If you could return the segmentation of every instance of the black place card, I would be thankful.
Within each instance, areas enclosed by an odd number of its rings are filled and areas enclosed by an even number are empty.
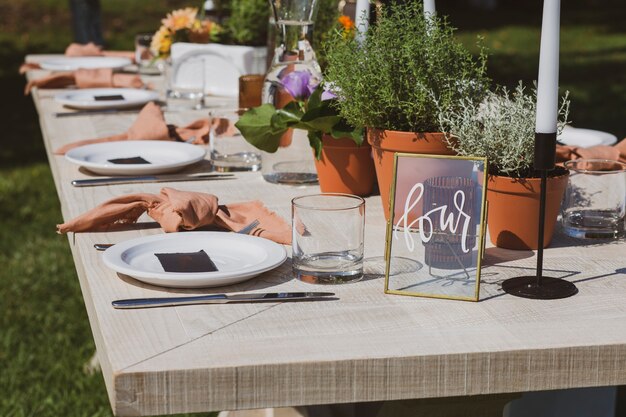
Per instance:
[[[117,101],[124,100],[124,96],[122,95],[116,94],[118,95],[104,95],[94,96],[95,101]]]
[[[109,159],[108,162],[115,164],[150,164],[150,162],[141,157],[137,156],[135,157],[117,158],[113,159]]]
[[[159,260],[165,272],[181,272],[185,273],[204,272],[213,272],[218,270],[214,263],[204,250],[197,251],[199,252],[183,253],[155,253],[155,255]]]

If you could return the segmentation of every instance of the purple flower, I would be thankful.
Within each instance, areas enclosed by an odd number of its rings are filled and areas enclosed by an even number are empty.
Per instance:
[[[307,71],[294,71],[289,73],[280,80],[283,86],[289,93],[293,97],[298,100],[303,101],[307,99],[316,88],[319,83],[311,83],[311,74]]]
[[[337,98],[337,96],[336,94],[329,90],[325,90],[322,92],[321,99],[323,101]]]

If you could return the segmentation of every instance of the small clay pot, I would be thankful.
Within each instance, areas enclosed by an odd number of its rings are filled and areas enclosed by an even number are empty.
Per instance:
[[[538,250],[538,226],[539,218],[540,178],[515,178],[493,175],[489,175],[487,183],[488,218],[488,228],[491,242],[498,247],[519,250]],[[552,238],[562,199],[568,183],[569,172],[561,167],[557,167],[547,181],[547,190],[544,239],[543,244],[544,248],[548,246]]]
[[[375,182],[375,169],[371,154],[371,146],[364,142],[361,146],[357,146],[353,140],[349,138],[336,139],[325,134],[322,139],[323,144],[321,158],[315,161],[321,191],[325,193],[341,193],[366,196],[372,193]]]
[[[420,154],[455,155],[454,151],[448,147],[444,133],[420,133],[395,131],[367,128],[367,139],[373,149],[373,155],[377,178],[386,219],[389,219],[390,190],[393,178],[394,153],[399,152],[405,153]]]

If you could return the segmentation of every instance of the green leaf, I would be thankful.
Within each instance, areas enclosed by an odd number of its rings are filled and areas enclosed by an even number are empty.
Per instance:
[[[321,85],[322,84],[318,85],[309,98],[307,104],[307,109],[310,110],[319,107],[322,103],[321,97],[323,92],[323,87],[322,89]]]
[[[318,160],[321,158],[322,146],[322,132],[316,131],[309,131],[308,136],[309,141],[310,145],[313,149],[314,150],[316,159]]]
[[[300,120],[300,116],[289,111],[284,109],[277,109],[271,118],[271,124],[274,129],[286,129],[294,125],[298,124]]]
[[[302,104],[296,101],[292,101],[288,103],[280,110],[290,113],[299,118],[302,117],[303,113]]]
[[[273,153],[278,149],[280,138],[288,128],[277,128],[272,123],[273,118],[276,113],[274,106],[270,104],[265,104],[259,107],[253,108],[244,113],[235,125],[247,141],[258,149],[268,152]]]
[[[364,137],[364,133],[363,128],[356,128],[350,125],[344,120],[342,119],[339,123],[335,125],[330,133],[332,137],[338,139],[344,137],[348,137],[352,139],[358,146],[362,145]]]
[[[330,133],[334,125],[336,125],[341,119],[335,108],[330,105],[329,101],[324,101],[317,107],[309,109],[301,118],[301,124],[303,124],[307,130],[318,130],[324,133]]]

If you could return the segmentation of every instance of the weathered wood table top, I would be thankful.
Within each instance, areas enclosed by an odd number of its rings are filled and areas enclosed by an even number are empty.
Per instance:
[[[146,216],[135,229],[120,232],[69,234],[69,240],[112,407],[116,415],[141,415],[418,398],[445,397],[626,384],[626,244],[624,240],[601,244],[593,242],[587,245],[558,233],[545,255],[545,273],[576,282],[580,293],[571,298],[552,301],[525,300],[501,293],[500,282],[505,278],[534,273],[534,254],[487,247],[480,303],[384,295],[383,288],[384,219],[379,196],[372,196],[366,202],[365,278],[361,282],[329,288],[302,283],[292,278],[290,261],[273,271],[232,287],[194,290],[175,290],[146,285],[107,269],[93,243],[113,243],[148,234],[163,233],[159,228],[140,227],[150,221]],[[319,192],[318,186],[294,187],[266,183],[259,173],[237,173],[237,180],[164,184],[144,184],[73,188],[69,181],[90,176],[51,151],[62,145],[81,139],[120,133],[128,128],[137,115],[132,113],[56,118],[52,113],[65,110],[53,100],[54,90],[34,90],[34,98],[64,218],[68,220],[110,198],[131,192],[158,192],[164,186],[216,194],[222,203],[259,199],[286,219],[290,219],[290,201],[294,196]],[[114,310],[110,304],[115,299],[245,291],[307,291],[334,290],[340,299],[331,302],[207,305],[137,310]],[[167,123],[186,123],[204,116],[206,112],[166,112]]]

